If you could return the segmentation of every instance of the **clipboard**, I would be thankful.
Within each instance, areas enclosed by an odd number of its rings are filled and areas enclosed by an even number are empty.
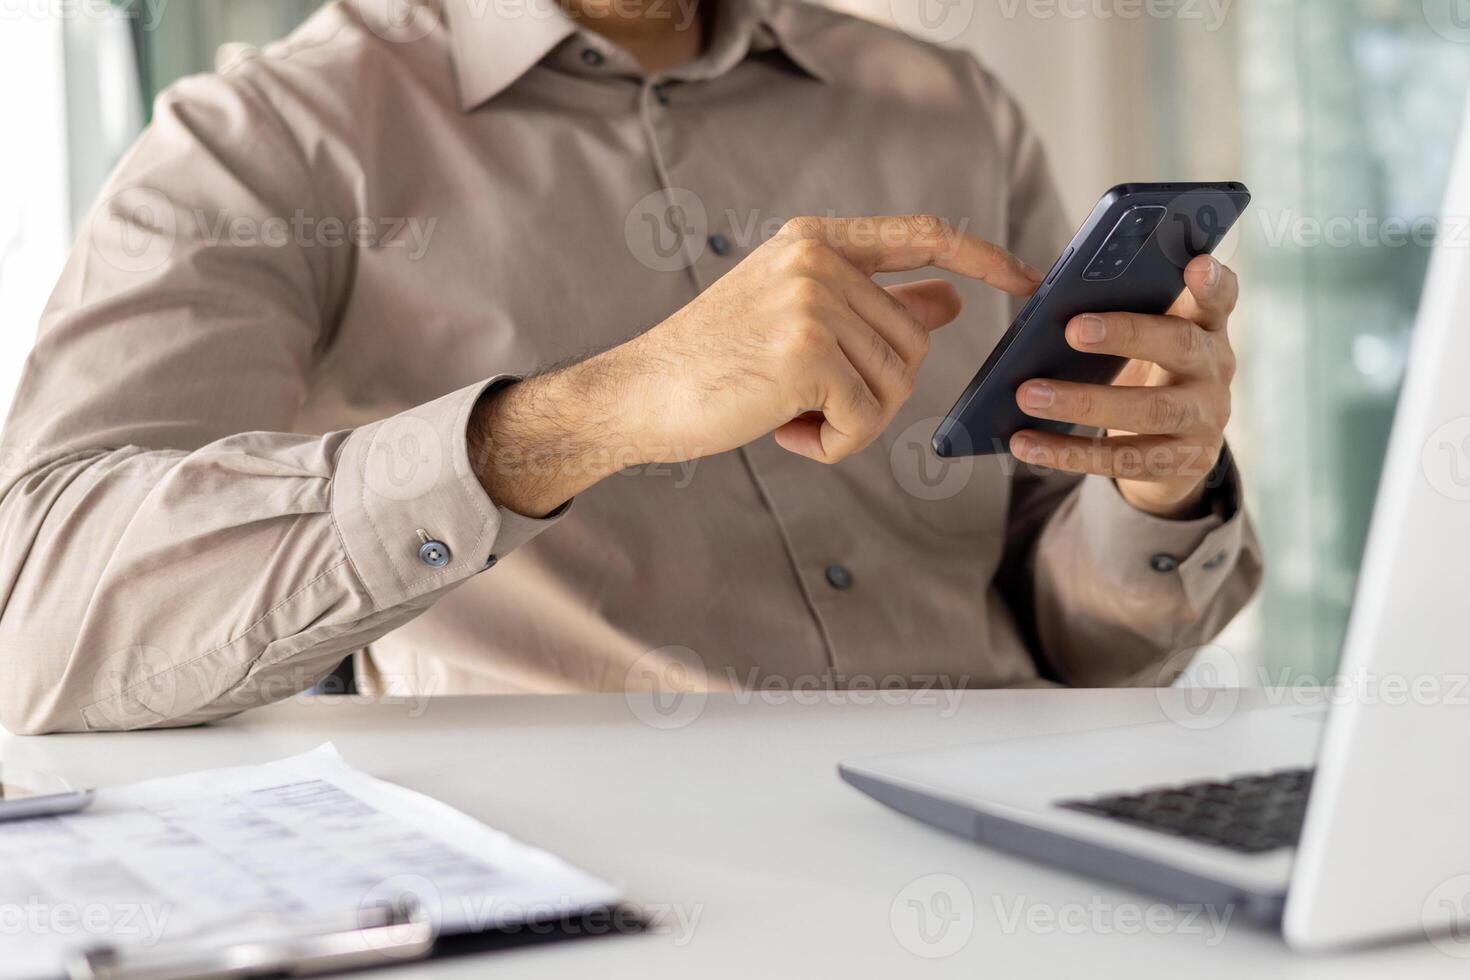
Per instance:
[[[100,944],[76,950],[67,958],[65,980],[238,980],[261,977],[301,977],[370,970],[412,962],[453,957],[550,942],[643,931],[647,924],[640,916],[630,916],[615,930],[592,926],[602,918],[595,909],[575,916],[524,925],[515,929],[438,935],[434,925],[423,909],[412,905],[366,909],[347,923],[318,922],[283,935],[211,945],[206,937],[142,948]]]
[[[366,969],[560,939],[646,931],[647,925],[625,901],[622,889],[429,797],[355,770],[330,745],[274,762],[171,776],[101,790],[88,811],[0,824],[0,852],[5,866],[26,881],[61,876],[63,890],[26,900],[25,907],[41,924],[9,945],[0,941],[0,976],[17,980],[168,980],[313,975]],[[101,913],[82,933],[50,923],[51,912],[86,905]],[[90,887],[113,888],[120,880],[130,900],[93,899]]]

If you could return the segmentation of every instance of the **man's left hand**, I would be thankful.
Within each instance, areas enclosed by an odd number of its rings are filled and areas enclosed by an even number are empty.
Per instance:
[[[1196,516],[1208,491],[1207,479],[1220,457],[1231,409],[1231,386],[1237,363],[1228,335],[1228,323],[1240,293],[1236,274],[1209,255],[1198,257],[1185,269],[1186,291],[1164,317],[1119,313],[1078,316],[1066,328],[1068,343],[1079,351],[1128,357],[1130,361],[1113,385],[1092,385],[1041,379],[1026,382],[1017,393],[1018,406],[1031,417],[1083,425],[1105,431],[1106,437],[1065,436],[1026,430],[1013,435],[1010,448],[1019,461],[1068,472],[1112,477],[1126,500],[1142,511],[1171,520]]]

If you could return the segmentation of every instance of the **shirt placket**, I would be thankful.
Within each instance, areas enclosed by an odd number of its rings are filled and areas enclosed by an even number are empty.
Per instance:
[[[641,125],[660,188],[665,196],[665,226],[678,230],[685,250],[684,269],[693,297],[702,293],[760,243],[745,240],[733,225],[739,218],[740,202],[722,199],[723,195],[698,180],[698,167],[675,167],[669,156],[676,138],[681,89],[707,82],[656,77],[643,81],[638,107]],[[792,506],[784,470],[794,459],[770,460],[770,452],[785,454],[768,439],[738,451],[743,464],[779,528],[795,577],[822,641],[821,658],[831,679],[837,672],[835,635],[826,617],[834,599],[853,588],[854,576],[848,566],[837,560],[814,560],[805,554],[815,549],[805,541],[810,535],[800,506]]]

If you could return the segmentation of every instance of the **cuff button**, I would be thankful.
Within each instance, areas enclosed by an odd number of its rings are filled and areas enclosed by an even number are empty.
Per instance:
[[[418,552],[420,560],[426,565],[437,568],[442,568],[449,563],[451,556],[450,550],[446,544],[437,540],[428,540],[421,545]]]
[[[1156,554],[1150,560],[1150,566],[1156,572],[1162,574],[1166,574],[1174,572],[1178,570],[1180,563],[1178,559],[1173,556],[1166,554]]]

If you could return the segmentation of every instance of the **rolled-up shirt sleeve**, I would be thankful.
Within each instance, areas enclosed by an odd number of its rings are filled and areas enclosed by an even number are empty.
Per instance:
[[[321,180],[331,155],[298,143],[272,104],[243,77],[203,76],[177,85],[159,101],[149,131],[119,167],[84,226],[44,317],[0,442],[0,723],[15,733],[198,724],[289,696],[323,678],[346,655],[399,626],[553,522],[523,518],[489,500],[468,457],[466,427],[471,410],[494,378],[348,430],[310,436],[294,431],[311,370],[351,288],[352,246],[302,248],[285,233],[293,215],[352,217],[351,180]]]

